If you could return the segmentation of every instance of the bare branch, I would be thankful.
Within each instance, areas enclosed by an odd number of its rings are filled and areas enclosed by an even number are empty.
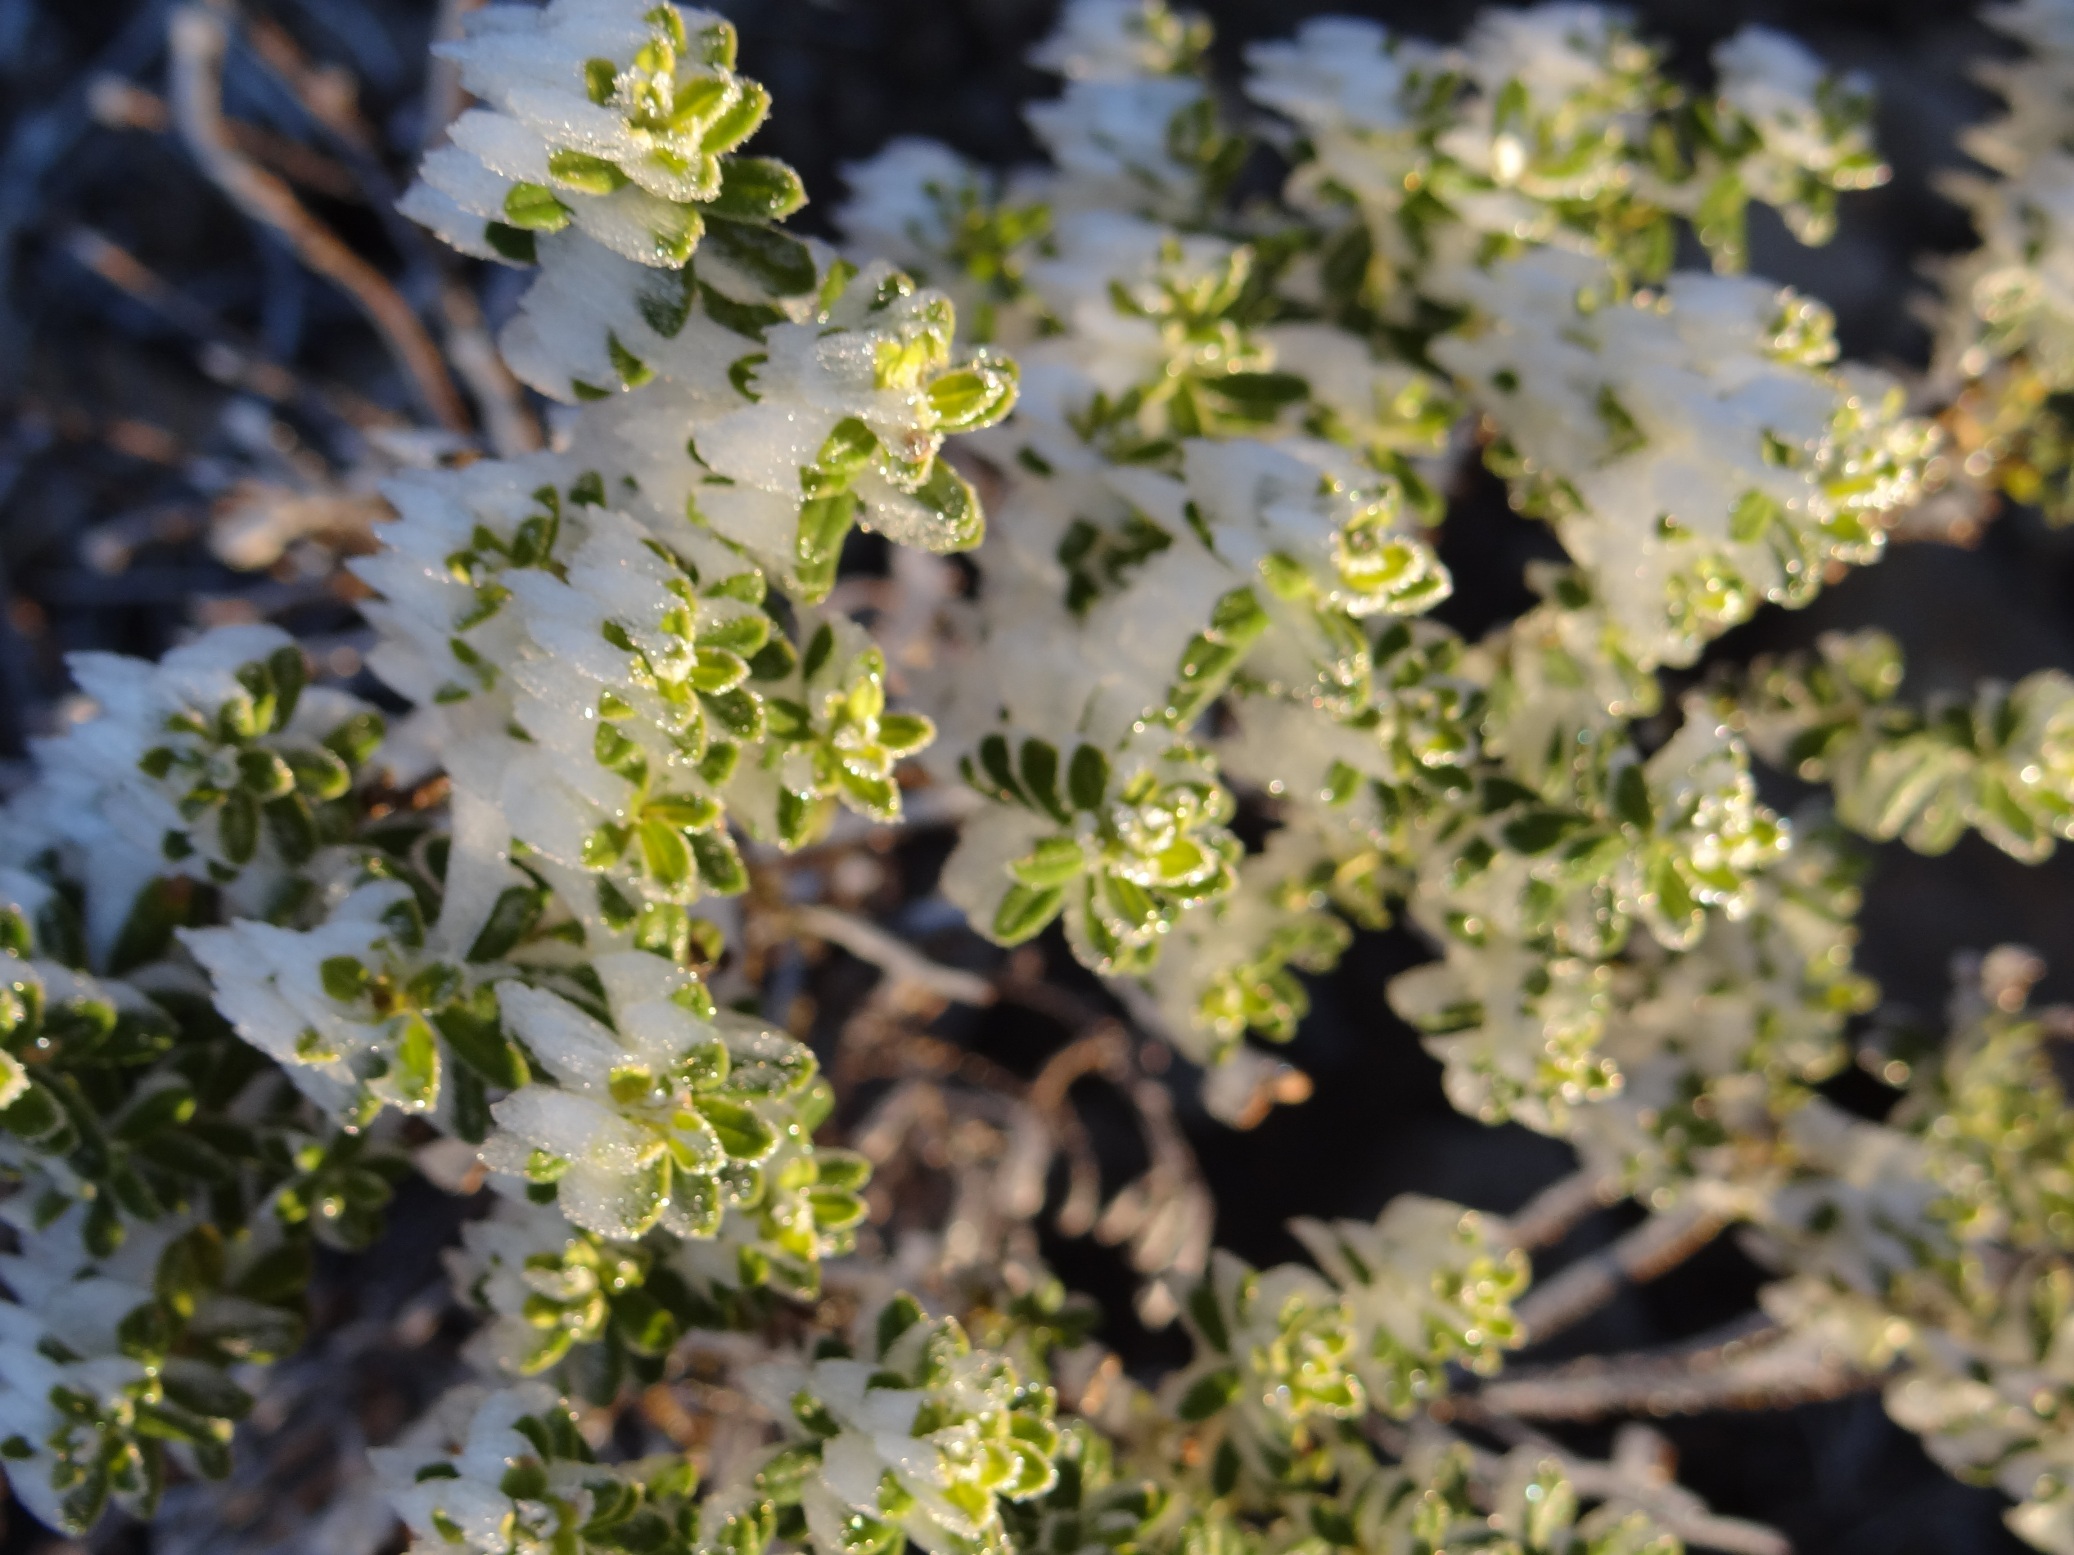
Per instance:
[[[1625,1283],[1654,1279],[1687,1259],[1711,1242],[1727,1224],[1726,1218],[1707,1208],[1689,1205],[1649,1218],[1606,1248],[1568,1265],[1547,1281],[1537,1284],[1515,1308],[1532,1344],[1578,1322],[1613,1298]]]
[[[465,383],[481,415],[491,451],[499,457],[514,457],[543,447],[540,425],[526,402],[523,389],[504,362],[488,332],[475,294],[458,280],[449,279],[440,287],[448,356]]]
[[[1789,1338],[1760,1319],[1742,1321],[1731,1336],[1673,1350],[1590,1358],[1545,1370],[1516,1372],[1484,1386],[1476,1402],[1491,1414],[1542,1419],[1593,1420],[1626,1414],[1660,1416],[1726,1410],[1766,1410],[1839,1397],[1875,1385],[1879,1378],[1854,1367],[1817,1344]]]
[[[376,328],[428,414],[448,430],[468,432],[469,418],[437,348],[410,306],[379,271],[362,259],[302,206],[285,183],[250,160],[235,144],[221,109],[221,68],[229,37],[224,19],[199,4],[176,9],[169,22],[172,109],[180,134],[206,175],[245,215],[277,231],[309,268],[342,288]]]
[[[1610,1206],[1620,1198],[1617,1182],[1588,1168],[1574,1172],[1547,1186],[1511,1217],[1509,1223],[1513,1244],[1527,1250],[1555,1244],[1592,1213]]]
[[[325,196],[345,201],[361,201],[366,196],[354,174],[335,160],[289,137],[241,120],[225,119],[227,133],[240,151],[292,181]],[[103,75],[88,83],[88,104],[97,122],[109,127],[163,134],[172,130],[172,117],[164,98],[119,76]]]
[[[161,277],[125,249],[90,228],[74,228],[63,237],[64,251],[75,261],[202,344],[199,366],[213,379],[267,400],[286,403],[306,398],[354,428],[393,427],[406,424],[396,414],[337,384],[309,382],[267,356],[257,343]]]
[[[837,945],[884,971],[889,977],[912,985],[951,1002],[980,1006],[991,1004],[997,998],[995,987],[981,975],[933,962],[909,945],[870,922],[834,908],[810,905],[794,909],[790,915],[795,927],[802,932]]]
[[[451,122],[460,115],[468,100],[460,82],[460,68],[457,62],[434,52],[427,70],[421,151],[428,151],[445,142]],[[464,37],[463,18],[467,13],[479,8],[484,0],[440,0],[431,36],[434,45],[456,41]]]

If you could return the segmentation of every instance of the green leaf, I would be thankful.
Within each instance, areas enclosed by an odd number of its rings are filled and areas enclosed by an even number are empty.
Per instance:
[[[556,149],[548,154],[549,173],[561,184],[592,195],[606,195],[626,186],[631,180],[616,164],[604,158],[569,149]]]
[[[528,1082],[531,1073],[522,1050],[503,1033],[498,1017],[454,1003],[432,1014],[431,1020],[457,1059],[484,1079],[506,1090],[517,1090]]]
[[[728,1156],[737,1160],[758,1161],[767,1156],[776,1146],[777,1136],[770,1124],[748,1106],[709,1096],[700,1096],[696,1104],[697,1109],[714,1131]]]
[[[864,1200],[855,1193],[828,1186],[817,1186],[808,1190],[807,1196],[816,1229],[824,1234],[852,1229],[866,1217],[867,1209]]]
[[[713,1177],[678,1173],[673,1181],[672,1202],[678,1216],[689,1224],[693,1236],[711,1236],[717,1234],[724,1218],[725,1208],[718,1186]]]
[[[1070,821],[1071,813],[1061,799],[1058,787],[1059,759],[1057,749],[1047,742],[1034,738],[1025,738],[1020,749],[1019,773],[1022,789],[1056,820],[1063,824]]]
[[[752,660],[766,645],[772,636],[772,622],[769,616],[759,611],[746,611],[699,630],[696,641],[700,647],[720,649]]]
[[[857,1151],[836,1147],[823,1147],[816,1150],[814,1158],[818,1182],[826,1186],[854,1190],[862,1189],[870,1179],[872,1171],[869,1159]]]
[[[828,662],[834,650],[835,640],[833,628],[824,621],[816,630],[809,642],[803,657],[801,671],[803,679],[811,682]]]
[[[701,139],[702,150],[709,154],[720,154],[730,151],[754,134],[768,114],[771,98],[766,88],[754,81],[740,80],[738,101],[710,123]]]
[[[1009,865],[1010,871],[1023,885],[1036,889],[1061,886],[1081,874],[1086,866],[1085,853],[1079,841],[1072,837],[1053,837],[1040,840],[1029,854]]]
[[[997,910],[992,926],[992,937],[1004,945],[1014,945],[1035,937],[1057,914],[1064,903],[1064,889],[1058,886],[1036,887],[1018,883],[1010,886]]]
[[[138,1156],[165,1171],[177,1176],[216,1186],[228,1185],[237,1181],[237,1166],[213,1147],[194,1135],[176,1130],[157,1133],[140,1141],[135,1147]]]
[[[1502,835],[1508,847],[1531,856],[1547,853],[1592,824],[1588,816],[1537,808],[1514,819],[1504,827]]]
[[[320,748],[302,748],[281,752],[282,759],[292,772],[295,789],[317,801],[328,801],[343,797],[351,788],[352,772],[334,752]]]
[[[545,185],[520,181],[508,191],[503,205],[506,222],[512,227],[529,233],[562,231],[570,224],[571,216],[569,208]]]
[[[64,1110],[50,1090],[39,1081],[31,1078],[26,1089],[10,1106],[0,1112],[0,1126],[19,1138],[36,1141],[59,1131],[67,1121]]]
[[[1208,1345],[1220,1354],[1229,1353],[1231,1343],[1227,1326],[1210,1280],[1203,1280],[1191,1291],[1187,1303],[1187,1311]]]
[[[352,956],[342,955],[326,958],[320,965],[320,982],[327,996],[341,1003],[352,1003],[362,997],[372,985],[373,975],[361,961]]]
[[[968,550],[980,544],[984,536],[984,515],[977,496],[970,484],[944,458],[936,458],[927,477],[914,493],[915,498],[939,518],[945,533],[929,540],[929,549],[941,551]]]
[[[684,327],[697,294],[696,279],[690,269],[676,272],[664,271],[643,278],[635,295],[636,308],[645,323],[658,335],[665,339],[673,339]]]
[[[308,681],[308,662],[300,646],[289,645],[276,650],[268,656],[267,666],[275,691],[272,728],[277,731],[285,728],[291,723],[302,692]]]
[[[715,215],[708,224],[705,242],[723,259],[748,274],[775,297],[802,296],[812,291],[819,277],[811,250],[800,239],[767,227],[748,225]]]
[[[1216,376],[1207,376],[1199,380],[1200,384],[1227,402],[1235,412],[1246,419],[1260,421],[1272,420],[1282,408],[1305,399],[1310,391],[1307,381],[1300,376],[1284,372],[1237,372]]]
[[[750,223],[776,221],[795,213],[806,201],[806,191],[798,174],[788,165],[775,159],[756,157],[730,157],[723,164],[721,189],[706,209],[721,219]]]
[[[133,1142],[165,1129],[183,1124],[193,1117],[197,1105],[194,1093],[184,1085],[171,1085],[150,1092],[137,1100],[113,1128],[114,1137]]]
[[[1098,812],[1106,798],[1110,779],[1110,769],[1107,757],[1099,748],[1083,743],[1076,748],[1069,764],[1068,793],[1076,810]]]
[[[467,952],[466,960],[481,962],[500,959],[517,946],[533,928],[546,908],[549,895],[544,888],[530,884],[507,887],[497,898],[482,928]]]
[[[1614,813],[1619,820],[1641,832],[1649,832],[1654,826],[1654,805],[1649,793],[1645,774],[1639,764],[1631,764],[1623,768],[1615,780],[1612,800]]]
[[[883,1360],[902,1335],[924,1318],[922,1308],[913,1296],[903,1291],[892,1297],[878,1313],[874,1333],[876,1359]]]
[[[385,736],[385,722],[378,713],[364,712],[348,719],[334,728],[322,743],[350,767],[356,771],[375,754]]]
[[[881,715],[878,724],[878,742],[893,756],[906,756],[924,748],[934,739],[936,731],[932,720],[920,713],[892,712]]]
[[[718,823],[724,813],[720,802],[708,796],[693,794],[663,794],[651,798],[642,809],[645,816],[686,832],[704,831]]]
[[[437,1097],[440,1066],[438,1047],[432,1027],[421,1017],[413,1014],[403,1018],[396,1045],[396,1059],[388,1077],[394,1092],[405,1104],[417,1109],[429,1108]]]
[[[484,225],[484,242],[500,257],[515,264],[528,265],[537,263],[538,258],[536,238],[532,232],[504,222],[490,221]]]
[[[648,903],[633,918],[632,925],[635,947],[677,964],[684,964],[690,949],[690,916],[683,906],[675,903]]]
[[[233,790],[224,797],[218,816],[219,841],[225,858],[234,865],[242,865],[250,861],[257,851],[260,826],[260,809],[258,801],[247,791],[241,788]]]
[[[157,959],[169,948],[175,929],[193,924],[199,904],[189,881],[160,877],[138,894],[110,952],[107,970],[117,976]],[[56,935],[39,917],[38,934],[47,956],[75,967],[84,963],[84,944],[76,944],[77,932],[70,904],[57,896],[46,906],[46,914],[68,920]]]
[[[666,1354],[675,1343],[681,1331],[676,1317],[642,1289],[626,1291],[613,1301],[611,1310],[614,1329],[627,1348],[637,1355],[656,1356]],[[618,1517],[608,1516],[602,1507],[594,1513],[586,1531],[594,1531],[602,1524],[608,1526],[630,1514],[639,1494],[631,1486],[622,1486],[625,1496]]]
[[[854,479],[880,451],[880,441],[860,417],[850,416],[837,423],[823,443],[814,465],[801,472],[802,487],[810,495],[822,495],[848,489]]]
[[[307,1293],[310,1278],[311,1256],[307,1243],[291,1242],[260,1255],[252,1262],[233,1286],[233,1293],[258,1303],[270,1305],[299,1305]]]
[[[164,1363],[160,1376],[166,1396],[176,1405],[196,1416],[214,1419],[242,1419],[252,1406],[253,1398],[217,1368],[190,1358],[174,1357]]]
[[[721,648],[701,646],[694,650],[693,663],[684,681],[698,692],[716,695],[731,691],[748,678],[748,664],[740,655]]]
[[[700,693],[700,703],[728,736],[735,740],[752,743],[762,739],[766,731],[766,716],[762,698],[742,687],[716,694]]]
[[[1191,1423],[1203,1421],[1229,1407],[1237,1398],[1242,1384],[1239,1372],[1234,1368],[1223,1368],[1197,1379],[1184,1393],[1177,1410],[1180,1420]]]
[[[990,734],[981,741],[979,752],[981,769],[993,783],[996,794],[1013,802],[1024,804],[1029,803],[1015,774],[1006,737],[999,734]]]
[[[693,861],[684,834],[663,820],[645,819],[634,828],[644,867],[648,875],[664,890],[674,892],[683,889],[692,879]]]
[[[1016,399],[1016,379],[1010,374],[990,366],[962,368],[939,375],[928,384],[927,397],[942,431],[960,432],[994,424],[1008,415]]]
[[[320,843],[316,817],[309,804],[300,794],[290,794],[264,803],[262,811],[267,831],[284,861],[292,865],[302,864],[314,856]]]
[[[701,879],[709,890],[721,895],[734,895],[746,890],[749,882],[746,868],[732,838],[723,829],[692,834],[690,844]]]
[[[846,490],[810,499],[802,503],[794,549],[794,570],[804,599],[810,603],[823,599],[832,587],[843,543],[862,508],[861,500],[852,492]]]
[[[797,651],[783,635],[775,634],[749,659],[750,678],[755,681],[769,682],[785,679],[800,662]]]

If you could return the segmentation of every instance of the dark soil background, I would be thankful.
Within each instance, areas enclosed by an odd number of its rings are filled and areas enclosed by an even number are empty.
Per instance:
[[[321,642],[358,642],[351,606],[317,579],[231,572],[203,544],[206,513],[224,472],[255,459],[226,432],[223,345],[402,411],[409,402],[385,355],[350,305],[222,201],[167,135],[100,127],[86,109],[88,82],[106,71],[163,94],[165,5],[149,0],[0,0],[0,760],[13,762],[61,717],[64,652],[92,646],[155,656],[201,622],[257,613]],[[1405,935],[1372,935],[1315,991],[1316,1011],[1290,1056],[1318,1082],[1315,1098],[1239,1135],[1196,1116],[1192,1132],[1221,1202],[1220,1242],[1257,1261],[1293,1255],[1281,1222],[1297,1213],[1371,1215],[1391,1194],[1414,1189],[1505,1212],[1565,1169],[1567,1150],[1517,1129],[1486,1130],[1448,1108],[1434,1066],[1385,1008],[1387,978],[1425,953]],[[1974,61],[2010,52],[1963,4],[1918,0],[1661,0],[1634,8],[1683,73],[1703,80],[1708,48],[1746,21],[1782,27],[1876,83],[1891,185],[1847,200],[1837,241],[1811,252],[1760,222],[1752,269],[1804,288],[1835,308],[1847,354],[1904,367],[1922,365],[1928,337],[1910,309],[1923,259],[1972,242],[1965,217],[1933,191],[1938,172],[1962,163],[1953,137],[1994,107],[1967,75]],[[1052,0],[733,0],[746,69],[774,91],[776,115],[756,147],[794,162],[824,213],[840,197],[839,167],[898,134],[929,134],[1000,165],[1035,155],[1018,108],[1055,88],[1020,56],[1051,25]],[[1778,1414],[1656,1422],[1681,1452],[1681,1476],[1722,1511],[1774,1523],[1807,1555],[1967,1555],[2024,1548],[2000,1527],[2000,1498],[1950,1481],[1866,1395]],[[1800,644],[1827,628],[1879,623],[1905,644],[1916,694],[2074,663],[2074,537],[2012,510],[1971,549],[1905,544],[1795,617],[1774,612],[1719,646],[1727,657]],[[243,9],[280,27],[314,61],[351,72],[371,140],[357,148],[314,119],[251,48],[233,48],[225,83],[228,113],[316,148],[350,168],[358,187],[308,202],[429,312],[440,261],[376,208],[400,188],[426,132],[424,54],[435,18],[432,0],[268,0]],[[1934,1019],[1953,952],[2017,939],[2061,962],[2043,992],[2074,995],[2074,859],[2029,870],[1971,839],[1939,861],[1883,848],[1868,882],[1863,961],[1896,1002]],[[1565,1336],[1565,1351],[1640,1348],[1706,1330],[1746,1306],[1763,1273],[1726,1243]],[[1450,520],[1446,552],[1465,588],[1458,609],[1489,621],[1520,606],[1519,567],[1549,541],[1507,512],[1495,483],[1477,480]],[[1417,35],[1457,37],[1480,7],[1457,0],[1390,3],[1212,0],[1220,66],[1235,75],[1242,46],[1326,10],[1370,15]],[[398,1243],[328,1275],[330,1298],[363,1317],[391,1315],[420,1287],[448,1215],[427,1204],[399,1217]],[[307,394],[276,408],[291,436],[261,457],[342,469],[361,456],[358,433]],[[1108,1299],[1110,1341],[1147,1366],[1172,1353],[1172,1338],[1135,1329],[1116,1267],[1078,1245],[1055,1248],[1062,1274]],[[108,237],[158,274],[172,298],[148,306],[81,263],[81,232]],[[973,1022],[962,1038],[996,1053],[1028,1043],[1001,1018]],[[1578,1230],[1560,1257],[1610,1238],[1624,1222],[1610,1213]],[[5,1551],[33,1549],[42,1536],[10,1509]],[[514,289],[498,281],[485,294],[493,323]],[[1610,1432],[1583,1433],[1576,1444],[1602,1450]]]

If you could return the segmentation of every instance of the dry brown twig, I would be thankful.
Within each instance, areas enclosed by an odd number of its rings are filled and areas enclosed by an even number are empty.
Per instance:
[[[313,63],[285,27],[261,14],[250,19],[245,35],[255,56],[284,83],[311,116],[342,141],[361,153],[374,153],[381,138],[359,108],[359,82],[352,70],[342,66]]]
[[[266,357],[257,344],[157,274],[127,250],[93,229],[80,227],[65,234],[62,241],[69,257],[201,343],[200,367],[211,379],[262,399],[286,403],[305,398],[317,403],[349,425],[361,429],[404,426],[400,417],[352,391],[334,384],[311,382]]]
[[[377,330],[427,413],[444,428],[465,434],[470,428],[469,416],[437,347],[411,307],[380,272],[354,252],[304,208],[287,185],[241,152],[221,111],[221,71],[229,33],[224,18],[201,4],[176,8],[168,21],[172,112],[180,134],[206,175],[244,214],[278,232],[308,268],[341,287]]]
[[[830,1074],[842,1093],[874,1080],[893,1082],[852,1133],[852,1144],[874,1162],[874,1223],[923,1215],[919,1228],[938,1240],[929,1259],[932,1282],[952,1282],[1031,1241],[1032,1222],[1045,1210],[1050,1167],[1062,1161],[1068,1181],[1052,1221],[1061,1234],[1124,1247],[1131,1267],[1145,1279],[1137,1297],[1141,1318],[1156,1326],[1173,1317],[1174,1294],[1156,1275],[1191,1281],[1207,1266],[1214,1208],[1159,1072],[1165,1068],[1163,1044],[1139,1041],[1114,1017],[1051,983],[1019,953],[994,980],[937,964],[861,917],[823,906],[776,908],[787,929],[841,945],[887,973],[845,1022]],[[1075,1034],[1028,1082],[917,1027],[949,1002],[980,1004],[999,1000],[1031,1008]],[[1077,1081],[1100,1078],[1123,1097],[1135,1118],[1148,1162],[1143,1172],[1104,1199],[1100,1159],[1070,1094]]]
[[[295,183],[330,198],[346,201],[361,201],[365,195],[353,173],[333,159],[293,139],[242,120],[225,119],[227,132],[240,151]],[[163,134],[174,128],[170,110],[163,97],[118,76],[102,75],[88,85],[88,106],[96,121],[107,127]]]

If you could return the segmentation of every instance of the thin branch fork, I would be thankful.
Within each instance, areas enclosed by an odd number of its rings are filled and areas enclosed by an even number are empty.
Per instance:
[[[169,21],[172,111],[180,134],[206,175],[245,215],[277,231],[311,270],[340,286],[375,327],[429,415],[448,431],[469,432],[469,416],[436,345],[410,306],[379,271],[362,259],[302,206],[285,183],[256,165],[237,147],[221,109],[221,72],[229,34],[224,19],[199,4],[176,9]]]

